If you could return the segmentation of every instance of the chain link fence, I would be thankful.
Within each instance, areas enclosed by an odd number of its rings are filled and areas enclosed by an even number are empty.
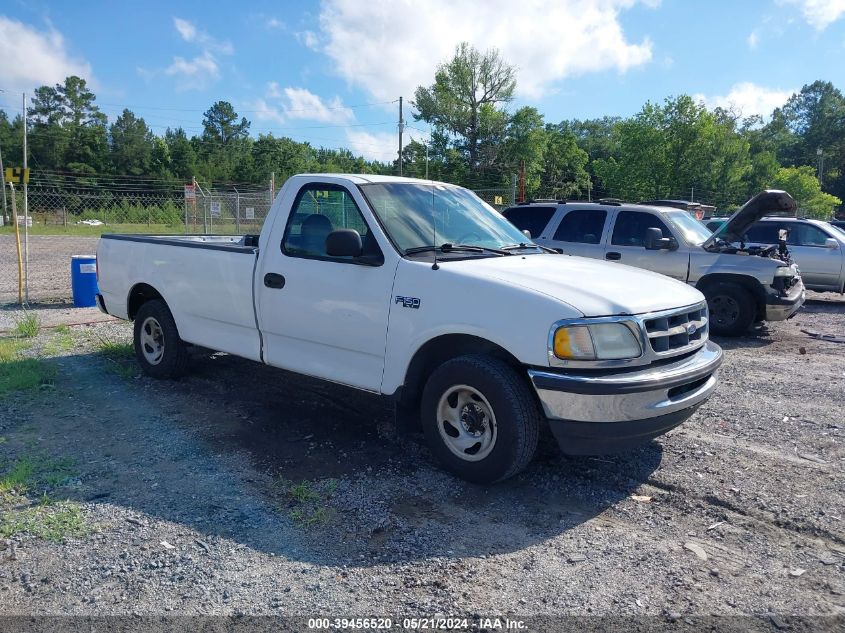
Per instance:
[[[88,186],[68,187],[30,186],[28,190],[28,221],[24,217],[24,199],[22,190],[15,193],[21,246],[22,273],[19,278],[17,244],[12,219],[11,194],[7,191],[7,207],[0,230],[0,305],[19,302],[19,285],[23,302],[66,300],[71,296],[70,263],[72,255],[93,255],[101,233],[180,234],[217,234],[234,235],[259,233],[275,197],[269,186],[263,189],[231,187],[216,189],[198,184],[194,186],[144,189],[126,185],[107,187]],[[475,189],[478,196],[500,211],[514,203],[514,187]]]

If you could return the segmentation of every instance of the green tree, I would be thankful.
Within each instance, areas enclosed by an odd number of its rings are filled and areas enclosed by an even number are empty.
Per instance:
[[[203,122],[203,139],[220,145],[226,145],[235,140],[248,138],[250,123],[244,116],[238,120],[239,116],[230,103],[225,101],[217,101],[204,113]]]
[[[482,53],[464,41],[457,46],[453,58],[448,62],[437,66],[434,84],[427,88],[422,86],[416,88],[414,105],[418,112],[413,118],[425,121],[432,126],[453,136],[454,147],[465,154],[467,165],[474,170],[491,162],[490,154],[495,139],[503,133],[507,119],[499,105],[511,102],[516,85],[516,69],[504,61],[495,48]]]
[[[825,220],[830,220],[833,216],[835,207],[843,203],[841,199],[829,194],[822,192],[819,182],[812,167],[808,166],[786,167],[780,168],[771,183],[771,188],[786,190],[795,198],[798,204],[799,214],[808,217]]]
[[[562,199],[574,197],[586,197],[592,184],[587,168],[589,158],[587,152],[579,146],[577,138],[570,130],[560,125],[551,125],[546,128],[547,143],[544,158],[542,176],[543,185],[541,189],[544,195],[555,198]]]
[[[153,134],[147,126],[143,118],[138,118],[129,109],[124,109],[122,113],[110,127],[111,151],[111,158],[114,170],[119,174],[134,175],[144,175],[150,172],[153,151],[156,146]]]
[[[508,168],[509,173],[517,173],[524,165],[526,184],[526,190],[530,196],[534,196],[540,188],[541,179],[545,166],[544,162],[548,143],[548,135],[545,128],[543,115],[534,107],[524,107],[517,110],[510,118],[502,150],[502,161]]]
[[[109,163],[106,125],[108,119],[95,104],[96,97],[83,78],[71,76],[66,78],[63,84],[57,84],[53,87],[43,86],[36,89],[27,113],[32,119],[32,154],[39,165],[55,169],[93,173],[105,170]]]

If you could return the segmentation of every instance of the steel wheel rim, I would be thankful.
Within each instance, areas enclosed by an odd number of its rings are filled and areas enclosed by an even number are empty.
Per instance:
[[[160,363],[163,357],[165,349],[163,329],[158,321],[153,317],[149,317],[141,324],[140,337],[140,343],[141,351],[146,361],[152,365],[156,365]]]
[[[736,322],[739,317],[739,304],[731,297],[723,295],[719,295],[711,298],[708,307],[712,318],[718,323],[722,325],[730,325]]]
[[[450,451],[460,459],[471,462],[481,461],[489,455],[495,447],[497,438],[497,425],[493,410],[486,398],[476,389],[467,385],[456,385],[449,388],[440,398],[437,408],[437,426],[441,439]]]

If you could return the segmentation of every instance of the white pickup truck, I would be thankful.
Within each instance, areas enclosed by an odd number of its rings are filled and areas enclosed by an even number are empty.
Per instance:
[[[723,351],[708,339],[708,312],[702,293],[686,284],[648,271],[553,252],[532,242],[472,192],[449,184],[383,176],[310,174],[291,177],[280,191],[258,237],[104,235],[98,246],[99,307],[106,313],[134,321],[135,354],[144,371],[153,377],[174,378],[188,369],[188,345],[200,346],[394,398],[399,412],[416,413],[432,452],[448,470],[473,482],[493,482],[515,475],[533,459],[541,425],[547,420],[565,454],[595,454],[625,450],[666,432],[688,418],[714,391]]]

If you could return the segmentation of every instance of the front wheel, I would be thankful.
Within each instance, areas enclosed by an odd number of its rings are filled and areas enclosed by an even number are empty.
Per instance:
[[[436,369],[429,378],[422,393],[421,414],[423,429],[430,449],[445,468],[457,476],[476,483],[492,483],[512,477],[526,467],[536,452],[541,416],[537,402],[525,381],[511,366],[496,358],[484,356],[463,356],[448,361]]]
[[[136,357],[144,372],[155,378],[176,378],[186,373],[189,359],[186,345],[179,336],[175,321],[167,305],[162,300],[151,300],[142,305],[135,316],[134,327],[134,346]]]
[[[755,303],[749,291],[741,286],[733,283],[719,283],[703,289],[703,293],[707,301],[710,323],[710,329],[713,334],[727,336],[739,336],[746,332],[754,320],[756,314]]]

